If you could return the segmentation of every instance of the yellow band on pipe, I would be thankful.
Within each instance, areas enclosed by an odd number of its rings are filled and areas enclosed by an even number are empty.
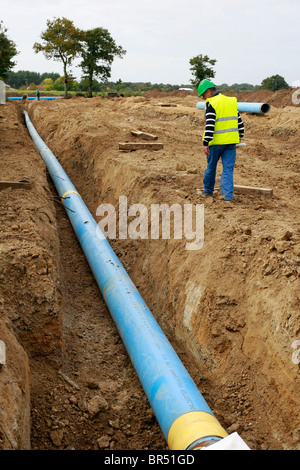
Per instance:
[[[80,196],[80,195],[77,191],[73,190],[68,190],[70,191],[66,191],[63,195],[61,199],[62,203],[63,202],[67,195],[71,193],[72,193],[76,194]]]
[[[170,429],[168,435],[168,445],[170,450],[186,450],[191,444],[200,439],[210,436],[214,436],[222,438],[226,437],[228,435],[214,416],[206,412],[196,411],[184,414],[175,420]]]
[[[44,148],[44,149],[40,151],[41,156],[43,152],[47,150],[49,150],[49,148]]]

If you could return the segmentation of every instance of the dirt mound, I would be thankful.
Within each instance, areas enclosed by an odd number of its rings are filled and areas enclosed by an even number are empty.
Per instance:
[[[156,95],[109,100],[99,98],[30,102],[25,105],[38,132],[59,160],[95,218],[98,204],[109,203],[118,209],[119,196],[128,196],[128,204],[143,203],[148,209],[153,203],[205,205],[205,238],[202,250],[186,251],[185,239],[156,240],[146,239],[110,240],[113,248],[217,418],[229,433],[237,431],[252,449],[299,449],[299,366],[295,349],[300,339],[299,320],[300,231],[299,222],[299,111],[298,107],[274,108],[265,116],[244,114],[246,148],[238,151],[234,184],[273,189],[273,198],[256,193],[236,194],[233,205],[227,206],[220,197],[219,184],[221,169],[218,168],[216,193],[213,199],[202,201],[196,192],[201,187],[206,164],[201,142],[204,125],[203,113],[196,109],[197,97],[187,92],[171,95],[156,91]],[[13,189],[0,191],[3,210],[2,277],[9,282],[1,285],[2,315],[28,354],[31,371],[32,422],[31,447],[38,449],[166,449],[166,443],[86,262],[77,240],[38,154],[34,152],[17,111],[22,110],[23,103],[7,103],[1,110],[1,144],[7,157],[2,162],[10,179],[32,178],[38,182],[31,191]],[[164,148],[159,151],[144,150],[121,152],[118,143],[140,139],[131,135],[133,129],[157,135]],[[177,104],[173,107],[160,106],[161,102]],[[265,101],[262,95],[253,95],[256,101]]]
[[[235,95],[239,101],[244,102],[254,102],[263,103],[261,102],[267,103],[277,108],[282,108],[290,106],[300,106],[299,104],[294,104],[291,96],[295,93],[296,89],[282,89],[275,92],[268,90],[259,90],[255,92],[243,92]]]
[[[293,94],[298,91],[292,88],[288,90],[284,89],[273,92],[269,90],[259,90],[255,92],[240,92],[242,93],[227,92],[223,93],[228,96],[237,96],[238,101],[245,102],[259,102],[257,103],[265,102],[277,108],[281,108],[291,106],[300,106],[300,104],[295,104],[292,99]],[[158,88],[144,93],[143,97],[147,99],[180,97],[183,98],[191,96],[198,96],[197,91],[191,92],[184,90],[180,90],[164,91]],[[21,96],[19,93],[11,91],[6,93],[6,97],[16,97]],[[30,97],[35,97],[37,93],[31,92],[27,94]],[[50,93],[41,92],[40,96],[48,96]],[[295,98],[299,99],[299,95]]]
[[[224,92],[225,95],[230,96],[237,96],[238,101],[245,102],[263,103],[267,103],[274,107],[278,108],[282,108],[290,106],[300,107],[300,104],[295,104],[292,98],[297,89],[285,89],[279,90],[275,92],[268,90],[259,90],[255,92],[250,91],[237,93],[231,92]],[[143,96],[146,98],[159,98],[176,97],[180,97],[184,98],[190,96],[197,96],[197,92],[195,91],[192,93],[185,90],[174,90],[170,92],[165,92],[159,89],[155,89],[145,93]]]
[[[154,89],[147,92],[142,95],[146,98],[155,98],[174,97],[184,97],[193,95],[197,92],[191,92],[184,90],[174,90],[166,92],[158,88],[159,89]]]

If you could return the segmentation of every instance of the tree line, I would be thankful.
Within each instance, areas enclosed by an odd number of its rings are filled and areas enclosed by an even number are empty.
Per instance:
[[[43,81],[50,78],[54,83],[60,76],[58,73],[50,73],[46,72],[41,74],[37,72],[20,70],[16,72],[9,72],[7,77],[6,82],[11,88],[17,89],[21,89],[21,87],[28,88],[31,84],[35,84],[35,86],[43,84]]]
[[[170,91],[177,90],[181,88],[194,88],[189,84],[184,84],[176,85],[160,83],[142,82],[123,82],[121,79],[116,82],[110,81],[101,82],[93,79],[92,93],[98,93],[104,95],[108,93],[115,93],[126,96],[142,95],[144,93],[155,89],[159,89],[163,91]],[[25,89],[29,88],[35,90],[40,85],[45,86],[45,92],[54,90],[57,91],[64,91],[64,78],[56,73],[45,72],[41,74],[33,71],[19,71],[17,72],[10,72],[6,81],[9,86],[15,89]],[[223,92],[229,91],[237,93],[247,91],[256,91],[262,88],[258,85],[254,85],[247,83],[235,83],[231,85],[224,83],[218,86]],[[78,82],[72,79],[69,84],[69,91],[80,94],[88,92],[89,86],[88,81],[84,78]]]
[[[40,73],[29,71],[20,71],[16,72],[10,72],[6,80],[6,84],[15,89],[20,90],[24,90],[28,89],[34,91],[40,85],[44,86],[45,92],[52,91],[64,91],[64,77],[56,73]],[[163,91],[168,91],[177,90],[180,88],[190,88],[190,85],[184,84],[176,85],[160,83],[140,82],[123,82],[121,79],[116,82],[110,81],[101,82],[94,79],[92,86],[92,92],[104,95],[108,93],[116,93],[120,95],[128,96],[141,95],[146,92],[155,89],[159,89]],[[87,93],[89,90],[89,84],[85,77],[78,82],[72,77],[68,85],[68,91],[76,94]]]

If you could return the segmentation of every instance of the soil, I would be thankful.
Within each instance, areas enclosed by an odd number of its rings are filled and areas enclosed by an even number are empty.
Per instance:
[[[103,99],[99,97],[49,101],[8,102],[0,107],[1,180],[13,183],[0,186],[1,223],[0,246],[0,339],[6,344],[6,363],[0,366],[0,449],[65,450],[167,450],[167,444],[106,306],[44,164],[29,135],[24,122],[23,109],[27,110],[37,131],[60,162],[97,221],[97,207],[106,202],[118,208],[119,196],[127,196],[129,204],[204,204],[205,221],[204,246],[198,250],[186,250],[184,239],[110,240],[113,248],[220,423],[228,433],[238,432],[252,450],[300,450],[299,399],[300,394],[298,342],[300,338],[300,246],[299,165],[300,109],[291,102],[292,90],[238,94],[238,101],[269,102],[272,111],[265,115],[242,113],[247,146],[238,150],[234,184],[274,190],[272,197],[257,193],[236,193],[232,205],[222,200],[219,187],[221,164],[218,169],[214,199],[199,196],[206,164],[201,141],[204,125],[204,113],[196,109],[197,95],[182,91],[166,93],[156,90],[139,97]],[[119,142],[142,142],[141,137],[131,136],[133,130],[156,134],[163,150],[119,151]],[[15,185],[17,181],[28,181],[28,187]]]

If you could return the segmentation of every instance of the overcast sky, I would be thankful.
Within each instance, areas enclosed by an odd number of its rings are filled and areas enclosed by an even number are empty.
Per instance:
[[[206,0],[34,0],[0,0],[0,18],[7,29],[7,36],[16,43],[19,55],[15,57],[17,64],[13,71],[26,70],[41,72],[56,72],[63,76],[63,70],[61,62],[47,61],[41,52],[36,55],[33,50],[33,44],[40,41],[41,32],[46,29],[46,21],[64,17],[73,21],[75,26],[84,30],[100,27],[106,28],[118,45],[123,47],[127,52],[123,59],[115,59],[112,68],[111,81],[123,81],[180,84],[189,84],[192,77],[189,62],[191,58],[201,54],[217,60],[214,69],[216,73],[214,80],[216,84],[248,83],[259,86],[264,78],[278,74],[284,77],[290,85],[300,78],[299,52],[300,38],[300,0]],[[81,76],[81,69],[74,64],[70,70],[79,80]]]

